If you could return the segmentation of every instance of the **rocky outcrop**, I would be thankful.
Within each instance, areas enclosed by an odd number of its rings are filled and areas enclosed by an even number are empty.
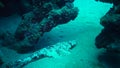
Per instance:
[[[104,28],[101,33],[97,36],[96,41],[96,46],[99,48],[105,48],[110,49],[119,48],[119,44],[120,40],[119,42],[120,38],[120,16],[119,9],[120,11],[119,5],[117,6],[114,5],[113,8],[111,8],[107,14],[100,19],[100,23],[103,27],[104,25]],[[118,51],[120,50],[118,49],[117,49]]]
[[[48,57],[49,58],[58,58],[58,57],[70,54],[70,50],[75,47],[77,43],[76,42],[75,40],[71,40],[73,41],[64,42],[60,42],[54,45],[49,46],[40,50],[35,52],[29,56],[25,58],[17,60],[16,61],[11,63],[11,62],[5,66],[7,67],[5,68],[22,68],[26,65],[34,61],[44,58]]]
[[[75,0],[32,0],[32,4],[31,4],[33,9],[27,13],[22,16],[22,20],[20,24],[16,30],[15,34],[10,33],[9,31],[7,32],[3,32],[2,36],[1,37],[2,41],[2,45],[15,50],[20,53],[23,53],[31,51],[38,42],[38,41],[45,32],[49,32],[50,30],[58,25],[67,23],[68,22],[75,19],[76,18],[78,13],[78,10],[75,6],[74,8],[73,1]]]
[[[105,68],[120,68],[120,58],[117,57],[120,57],[120,0],[98,0],[104,2],[113,3],[113,7],[108,11],[110,12],[107,12],[105,16],[104,16],[100,19],[100,23],[104,28],[100,34],[96,37],[96,43],[95,43],[97,48],[104,48],[106,49],[106,53],[105,53],[100,56],[99,55],[99,60],[106,66],[108,66]]]

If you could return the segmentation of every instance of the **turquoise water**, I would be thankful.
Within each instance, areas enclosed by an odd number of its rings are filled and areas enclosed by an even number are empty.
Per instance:
[[[43,36],[39,41],[38,45],[36,45],[36,49],[39,49],[40,46],[50,45],[55,44],[58,42],[66,41],[71,40],[77,40],[77,44],[76,47],[71,50],[71,54],[67,55],[64,55],[57,58],[44,58],[36,61],[29,64],[22,68],[103,68],[103,66],[98,62],[97,58],[98,54],[104,51],[104,50],[96,48],[94,42],[95,44],[95,37],[100,33],[103,28],[100,24],[100,18],[106,14],[108,10],[112,7],[112,4],[103,3],[101,2],[97,2],[93,0],[75,0],[74,5],[79,8],[79,13],[76,19],[72,21],[68,22],[70,23],[60,25],[54,28],[49,32],[46,32]],[[10,30],[14,32],[17,27],[16,24],[17,26],[20,22],[21,18],[19,16],[13,15],[15,16],[10,16],[12,17],[2,19],[4,24],[0,23],[3,26],[1,27],[0,28],[3,30]],[[4,61],[11,61],[15,60],[19,58],[23,58],[29,55],[31,53],[25,54],[19,54],[12,50],[4,47],[1,47],[1,50]],[[11,23],[7,24],[8,20]]]

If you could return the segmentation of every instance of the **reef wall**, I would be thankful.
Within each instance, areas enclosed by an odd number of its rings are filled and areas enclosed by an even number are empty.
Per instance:
[[[101,32],[96,38],[96,43],[95,43],[97,48],[105,48],[106,50],[107,51],[98,57],[100,58],[98,58],[100,62],[102,62],[106,68],[120,68],[120,0],[98,0],[96,1],[100,1],[108,3],[112,3],[113,5],[113,7],[105,14],[107,15],[105,15],[100,19],[100,23],[104,28]]]

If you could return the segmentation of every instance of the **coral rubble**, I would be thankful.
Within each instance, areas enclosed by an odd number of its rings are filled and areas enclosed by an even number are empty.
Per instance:
[[[67,55],[70,54],[70,50],[74,47],[76,46],[76,41],[74,40],[66,42],[60,42],[54,45],[49,46],[40,50],[35,52],[31,55],[25,58],[17,60],[15,62],[7,64],[6,67],[9,68],[21,68],[30,63],[37,60],[48,57],[50,58],[54,57],[52,58],[56,58],[62,56],[63,54]]]

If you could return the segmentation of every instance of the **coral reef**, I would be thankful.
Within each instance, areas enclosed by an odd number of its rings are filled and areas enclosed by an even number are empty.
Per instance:
[[[100,19],[100,23],[103,27],[104,25],[104,28],[100,34],[96,37],[96,43],[95,43],[97,48],[105,48],[106,50],[106,52],[100,56],[99,55],[99,60],[106,66],[108,66],[105,68],[120,68],[120,58],[117,57],[120,57],[120,1],[118,0],[99,0],[103,2],[113,3],[113,7],[107,12],[105,16],[104,16]]]
[[[9,68],[21,68],[30,63],[37,60],[48,57],[50,58],[54,57],[52,58],[56,58],[59,57],[65,54],[66,55],[70,54],[70,50],[75,47],[77,43],[76,42],[75,40],[71,40],[73,41],[64,42],[60,42],[54,45],[49,46],[40,50],[35,52],[31,55],[25,58],[17,60],[15,62],[7,64],[6,67]]]
[[[29,2],[28,0],[25,0],[25,4],[27,1],[31,5],[33,9],[30,11],[22,15],[22,20],[17,29],[16,28],[16,32],[13,34],[8,31],[7,32],[3,32],[2,36],[1,37],[2,41],[2,45],[15,50],[20,53],[23,53],[28,52],[33,50],[34,46],[35,45],[39,42],[38,41],[45,32],[49,32],[51,29],[60,24],[64,24],[70,21],[75,19],[78,13],[78,10],[75,6],[74,8],[73,1],[75,0],[33,0]]]

